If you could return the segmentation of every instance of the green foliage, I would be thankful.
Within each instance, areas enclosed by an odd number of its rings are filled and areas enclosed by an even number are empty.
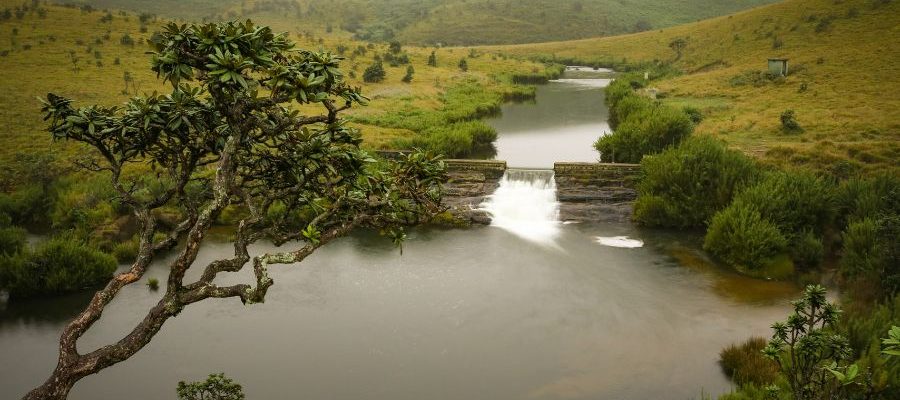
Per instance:
[[[11,226],[4,226],[4,224],[0,223],[0,257],[13,255],[24,249],[26,245],[26,231],[22,228]]]
[[[437,61],[435,51],[432,51],[428,57],[427,61],[427,65],[434,67],[438,66],[437,65]]]
[[[896,332],[893,327],[900,324],[900,294],[893,298],[871,306],[862,304],[859,300],[851,301],[840,322],[841,331],[845,332],[858,364],[863,371],[869,376],[865,386],[869,386],[876,395],[874,399],[893,399],[900,396],[900,359],[883,351],[892,349],[891,344],[882,339],[886,334],[890,340],[892,332]]]
[[[778,379],[778,367],[772,360],[765,357],[762,352],[768,341],[761,337],[753,337],[739,345],[731,345],[720,352],[720,363],[725,373],[737,384],[742,387],[747,385],[764,386],[772,384]]]
[[[113,257],[95,249],[70,236],[60,236],[51,239],[39,245],[33,250],[23,250],[10,256],[0,256],[0,286],[9,291],[11,297],[19,298],[40,295],[66,293],[83,289],[100,284],[108,280],[116,268],[116,262]]]
[[[377,61],[366,68],[363,74],[363,81],[370,83],[375,83],[383,81],[385,77],[386,73],[384,69],[383,65],[381,61]]]
[[[794,110],[786,110],[780,114],[780,120],[783,132],[790,134],[795,133],[799,133],[803,132],[803,128],[798,124],[800,123],[796,120],[796,116]]]
[[[613,133],[602,137],[595,143],[595,147],[600,153],[603,162],[639,163],[644,155],[657,153],[667,148],[678,144],[692,133],[694,126],[690,116],[681,109],[662,104],[651,99],[634,94],[631,83],[635,79],[628,79],[633,75],[626,75],[616,80],[607,90],[606,101],[610,109],[610,126],[614,129]]]
[[[817,285],[811,285],[806,288],[802,298],[793,302],[794,313],[789,316],[786,322],[777,322],[772,327],[774,333],[772,339],[764,350],[764,354],[775,361],[786,380],[794,400],[808,400],[834,398],[844,392],[843,388],[853,383],[858,376],[859,370],[857,365],[848,363],[851,356],[851,350],[847,339],[836,332],[835,328],[841,311],[837,306],[827,301],[825,288]],[[824,373],[825,369],[831,373]]]
[[[157,291],[159,288],[159,280],[156,278],[149,278],[147,282],[147,284],[148,288],[152,291]]]
[[[245,399],[241,385],[236,383],[222,373],[210,374],[208,378],[204,381],[193,382],[187,383],[183,381],[179,382],[177,388],[178,400],[241,400]]]
[[[701,123],[704,117],[702,112],[699,108],[690,106],[683,107],[683,111],[690,119],[695,125]]]
[[[714,216],[705,237],[704,248],[718,258],[734,266],[743,267],[753,270],[758,269],[772,262],[773,257],[783,251],[787,244],[785,237],[774,224],[763,218],[757,209],[748,203],[735,203]]]
[[[463,72],[467,72],[468,70],[468,64],[465,58],[462,58],[458,63],[458,68]]]
[[[602,161],[607,162],[639,163],[645,155],[657,153],[684,140],[693,130],[693,124],[685,113],[674,108],[657,103],[629,114],[623,122],[619,124],[613,133],[602,137],[596,142],[595,147],[600,153]],[[623,115],[620,110],[619,116]]]
[[[728,206],[736,192],[757,178],[758,170],[753,160],[737,151],[727,149],[724,144],[709,137],[695,137],[687,140],[677,147],[669,149],[658,155],[644,158],[641,164],[643,176],[638,185],[638,199],[635,205],[635,220],[643,225],[686,228],[707,226],[714,213]]]
[[[402,79],[402,81],[406,83],[410,83],[412,81],[413,75],[415,71],[412,65],[409,65],[406,70],[406,73]]]
[[[900,215],[895,214],[879,218],[868,218],[851,222],[843,235],[843,256],[840,262],[840,273],[846,278],[852,280],[866,280],[874,287],[875,295],[879,297],[889,297],[900,294],[900,248],[897,238],[900,237]]]
[[[835,185],[829,181],[807,172],[781,172],[767,173],[762,180],[740,192],[734,199],[735,203],[743,203],[754,206],[766,219],[772,222],[788,237],[792,239],[807,230],[811,230],[817,234],[821,234],[827,226],[833,222],[837,212]]]
[[[797,266],[801,268],[810,269],[819,266],[824,258],[825,251],[822,239],[811,230],[805,230],[797,236],[790,247],[790,253],[791,257]]]

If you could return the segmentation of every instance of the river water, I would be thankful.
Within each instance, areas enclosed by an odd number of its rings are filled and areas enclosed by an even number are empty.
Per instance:
[[[508,174],[497,193],[483,205],[500,220],[496,225],[465,230],[421,229],[412,231],[402,254],[387,240],[363,231],[324,247],[300,265],[273,268],[275,283],[264,304],[244,306],[237,300],[211,300],[193,305],[165,325],[155,339],[133,358],[77,384],[71,399],[172,399],[177,381],[200,379],[213,372],[223,372],[243,385],[249,399],[640,399],[688,399],[731,390],[717,363],[720,348],[753,335],[767,335],[770,323],[783,318],[797,289],[791,285],[751,280],[723,271],[706,261],[699,249],[700,238],[690,234],[642,230],[627,224],[562,224],[555,220],[552,174],[519,171]],[[597,115],[574,115],[540,127],[546,137],[558,132],[566,138],[539,138],[516,119],[540,115],[555,118],[549,110],[577,108],[604,116],[602,108],[582,102],[602,103],[602,83],[563,81],[539,87],[536,103],[506,105],[503,118],[493,121],[500,131],[499,157],[519,157],[521,151],[531,152],[537,162],[515,162],[516,166],[547,167],[547,160],[591,160],[590,144],[604,124]],[[17,398],[48,376],[55,364],[56,344],[62,325],[84,305],[89,293],[10,305],[0,313],[0,398]],[[83,353],[125,335],[160,295],[137,283],[123,290],[91,332],[78,343]],[[230,245],[211,241],[202,248],[198,265],[230,253]],[[549,145],[518,146],[526,140],[572,143],[570,154],[561,145],[551,157]],[[153,265],[146,275],[165,281],[166,256]],[[250,279],[247,274],[228,277],[223,283]],[[272,250],[270,245],[259,245],[254,251]]]

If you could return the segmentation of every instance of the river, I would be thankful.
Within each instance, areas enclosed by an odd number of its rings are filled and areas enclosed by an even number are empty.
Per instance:
[[[717,363],[720,348],[753,335],[768,335],[770,323],[784,318],[798,289],[787,284],[751,280],[723,271],[706,261],[699,249],[700,238],[690,234],[644,230],[628,224],[562,224],[555,220],[552,175],[512,174],[485,206],[512,223],[464,230],[420,229],[412,231],[402,254],[385,239],[363,231],[325,246],[300,265],[273,268],[274,284],[265,303],[245,307],[237,300],[211,300],[192,305],[166,324],[154,340],[135,357],[80,382],[71,393],[71,399],[172,399],[178,380],[198,380],[213,372],[223,372],[243,385],[248,399],[619,399],[688,399],[731,390]],[[580,82],[565,80],[538,87],[536,102],[505,105],[502,118],[490,122],[499,130],[498,153],[520,167],[546,167],[554,161],[589,161],[595,158],[590,146],[606,123],[602,100],[604,81]],[[63,324],[83,306],[89,293],[9,305],[0,315],[0,393],[2,398],[16,398],[45,379],[55,365],[56,343]],[[125,288],[79,345],[83,352],[122,337],[160,296],[140,283]],[[231,252],[229,244],[210,242],[202,248],[198,264]],[[155,262],[146,275],[165,281],[165,263],[171,255]],[[250,278],[246,273],[222,281],[231,283]],[[552,110],[581,110],[563,118]],[[514,216],[524,206],[537,211]],[[263,243],[254,249],[261,252],[272,247]]]

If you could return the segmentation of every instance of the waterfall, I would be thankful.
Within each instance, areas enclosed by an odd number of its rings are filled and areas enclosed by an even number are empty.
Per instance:
[[[560,231],[559,212],[559,203],[556,196],[556,185],[553,170],[540,170],[508,169],[504,175],[497,190],[485,200],[481,208],[491,214],[492,218],[491,226],[502,228],[526,240],[541,243],[552,244]]]

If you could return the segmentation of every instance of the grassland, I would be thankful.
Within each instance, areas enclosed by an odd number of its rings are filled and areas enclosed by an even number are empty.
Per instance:
[[[519,56],[605,65],[622,65],[643,62],[671,63],[683,73],[679,76],[652,83],[669,103],[700,107],[706,116],[696,132],[722,138],[735,147],[775,164],[853,170],[868,172],[897,167],[900,156],[900,79],[900,55],[894,47],[900,40],[900,2],[876,0],[789,0],[727,16],[656,31],[613,37],[526,45],[486,47],[481,50]],[[788,57],[790,73],[785,79],[768,79],[763,75],[770,57]],[[804,134],[785,134],[781,129],[780,114],[793,109]],[[679,39],[686,44],[680,55],[669,45]]]
[[[0,79],[0,163],[8,165],[17,153],[51,152],[67,159],[78,151],[65,144],[54,144],[44,129],[37,98],[51,92],[73,98],[80,104],[116,105],[139,93],[168,90],[149,69],[146,40],[165,21],[156,19],[141,21],[137,15],[115,11],[108,13],[101,10],[90,12],[71,7],[44,5],[41,12],[31,9],[20,18],[14,17],[0,22],[0,62],[3,72]],[[455,123],[476,117],[479,110],[497,108],[510,93],[527,94],[530,89],[510,83],[514,74],[544,74],[545,64],[469,52],[465,49],[440,49],[436,51],[437,66],[426,65],[428,57],[434,49],[414,47],[402,48],[415,70],[411,83],[401,82],[408,65],[391,66],[385,61],[386,78],[380,83],[366,83],[362,81],[363,70],[388,52],[387,44],[371,44],[352,40],[349,33],[304,32],[290,34],[300,48],[325,49],[346,54],[344,69],[351,84],[363,87],[364,92],[371,100],[369,106],[351,110],[349,116],[362,132],[367,148],[389,148],[408,143],[426,129],[425,122],[434,121],[440,123],[452,115]],[[445,96],[454,89],[474,85],[482,95],[475,97]],[[409,116],[403,113],[415,109],[431,118],[413,125],[401,123]],[[20,1],[0,0],[0,11],[20,6]],[[446,129],[458,133],[473,127],[448,125]],[[462,72],[457,65],[461,58],[467,58],[468,71]],[[128,37],[133,44],[123,44],[123,37]],[[126,86],[125,73],[131,77]]]
[[[771,0],[693,0],[688,2],[675,0],[368,0],[221,0],[166,0],[154,1],[132,0],[77,0],[97,7],[152,12],[168,18],[201,19],[231,19],[246,16],[286,30],[322,30],[330,26],[333,31],[352,31],[362,38],[376,40],[396,39],[409,44],[432,45],[465,45],[538,42],[620,34],[675,25],[726,14],[775,1]]]

